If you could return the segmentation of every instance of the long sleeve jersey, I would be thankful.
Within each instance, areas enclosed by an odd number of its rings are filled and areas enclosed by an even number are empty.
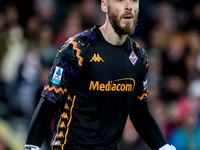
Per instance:
[[[59,104],[60,108],[58,113],[59,117],[56,130],[52,142],[52,148],[55,150],[86,150],[90,149],[95,150],[115,150],[122,136],[125,124],[128,116],[133,108],[133,105],[137,103],[146,103],[148,99],[147,73],[148,67],[148,61],[146,52],[128,36],[126,40],[121,46],[109,44],[104,38],[100,31],[98,25],[71,38],[62,45],[61,46],[57,54],[42,93],[42,97],[55,103]]]

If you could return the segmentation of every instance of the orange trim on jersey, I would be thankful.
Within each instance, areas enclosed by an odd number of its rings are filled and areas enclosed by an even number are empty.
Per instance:
[[[67,137],[69,130],[69,126],[71,122],[72,118],[72,111],[74,106],[75,98],[76,100],[76,96],[75,94],[72,102],[72,105],[70,111],[70,118],[67,125],[67,130],[65,134],[65,140],[63,145],[62,146],[62,150],[64,150],[64,145],[65,145],[67,141]]]
[[[54,140],[51,145],[52,149],[53,150],[54,143],[56,140],[56,138],[59,133],[58,131],[60,122],[61,122],[61,117],[60,117],[57,127],[57,132],[55,136]]]
[[[148,57],[147,60],[146,68],[148,68],[149,64],[148,63]]]
[[[68,44],[64,46],[66,47],[70,44],[74,45],[73,46],[73,50],[76,50],[77,51],[76,55],[79,59],[78,65],[79,64],[81,67],[82,65],[83,59],[80,55],[81,51],[82,50],[77,47],[77,46],[79,42],[82,46],[86,44],[82,43],[79,41],[78,42],[74,41],[76,39],[72,38],[68,39],[70,40]],[[62,49],[60,50],[58,51],[61,52],[62,52],[63,49]]]
[[[144,96],[147,96],[147,93],[143,93],[141,96],[137,96],[138,98],[138,99],[142,100]],[[148,93],[148,90],[147,91]]]
[[[139,48],[140,47],[136,42],[136,47]]]
[[[64,96],[64,93],[67,93],[67,89],[64,89],[64,91],[61,87],[57,89],[56,88],[55,86],[50,87],[49,85],[48,85],[44,87],[44,90],[48,90],[47,89],[50,91],[54,90],[57,94],[58,93],[61,92]]]
[[[75,94],[72,102],[72,105],[70,109],[70,117],[67,125],[67,129],[65,130],[67,130],[65,134],[65,140],[63,144],[59,144],[62,146],[62,150],[64,150],[64,145],[65,145],[67,141],[67,137],[69,130],[69,126],[71,122],[72,118],[72,111],[73,109],[76,96]],[[64,127],[65,127],[65,124],[62,122],[61,117],[62,119],[62,115],[61,115],[57,126],[57,130],[56,134],[54,138],[54,140],[51,145],[52,149],[53,150],[54,142],[56,142],[56,138],[58,134],[59,136],[59,126]]]
[[[81,51],[81,49],[77,48],[77,46],[78,42],[74,41],[74,39],[72,39],[70,43],[73,44],[73,49],[77,51],[76,55],[79,59],[79,65],[82,66],[83,59],[80,55]]]

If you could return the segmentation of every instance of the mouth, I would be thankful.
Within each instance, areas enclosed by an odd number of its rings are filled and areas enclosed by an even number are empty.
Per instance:
[[[133,14],[131,12],[127,12],[121,17],[125,20],[132,20],[133,18]]]
[[[123,19],[128,21],[133,20],[133,17],[131,16],[124,16]]]

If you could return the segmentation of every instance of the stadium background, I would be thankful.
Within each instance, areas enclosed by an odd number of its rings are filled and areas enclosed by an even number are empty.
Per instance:
[[[70,37],[96,24],[102,24],[105,18],[99,7],[100,2],[96,0],[31,0],[25,1],[21,0],[0,0],[0,150],[18,150],[23,149],[24,144],[30,119],[40,96],[40,93],[47,78],[48,72],[59,45]],[[140,10],[138,23],[135,34],[131,35],[138,44],[147,50],[149,57],[149,61],[150,65],[148,77],[149,89],[149,106],[151,111],[169,142],[175,145],[178,150],[195,150],[200,149],[199,143],[200,139],[200,126],[199,122],[200,110],[200,28],[200,2],[193,0],[140,0]],[[128,119],[120,149],[127,150],[131,149],[138,150],[146,150],[150,149],[146,145],[140,138]],[[43,145],[43,150],[46,150],[49,137]]]

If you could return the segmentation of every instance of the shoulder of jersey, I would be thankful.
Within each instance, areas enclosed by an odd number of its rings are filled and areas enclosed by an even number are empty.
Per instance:
[[[72,57],[76,59],[77,59],[78,65],[81,66],[82,66],[82,63],[85,56],[85,54],[87,50],[91,43],[95,40],[96,36],[96,34],[93,30],[93,28],[91,29],[85,30],[85,31],[78,34],[70,38],[64,43],[61,45],[58,51],[58,52],[57,56],[59,53],[63,53],[68,55],[68,57]]]
[[[136,55],[140,58],[138,59],[142,59],[143,64],[147,67],[148,67],[148,59],[147,52],[140,46],[138,46],[140,45],[136,43],[133,39],[129,37],[130,41],[131,39],[131,45],[134,47],[132,48],[136,50],[135,51]]]

